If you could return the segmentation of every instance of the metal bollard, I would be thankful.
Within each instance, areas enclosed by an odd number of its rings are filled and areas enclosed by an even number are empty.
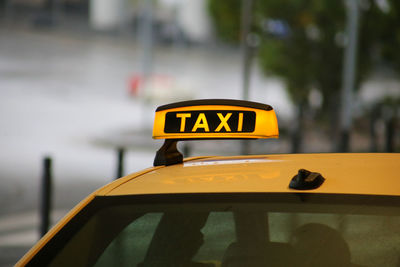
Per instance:
[[[395,127],[396,121],[395,116],[391,116],[385,123],[385,151],[388,152],[394,152],[395,150],[395,133],[396,125]]]
[[[125,149],[121,147],[117,149],[117,167],[116,180],[124,175],[124,159]]]
[[[47,232],[49,230],[50,222],[51,201],[52,199],[52,159],[49,157],[45,157],[43,161],[43,167],[41,193],[40,217],[40,236],[44,236]]]

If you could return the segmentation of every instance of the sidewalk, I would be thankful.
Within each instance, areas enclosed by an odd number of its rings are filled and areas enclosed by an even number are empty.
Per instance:
[[[37,213],[33,211],[30,211],[9,216],[0,219],[0,266],[12,266],[39,238],[38,228],[39,222]],[[53,212],[53,221],[57,221],[68,211],[62,210],[57,210]]]

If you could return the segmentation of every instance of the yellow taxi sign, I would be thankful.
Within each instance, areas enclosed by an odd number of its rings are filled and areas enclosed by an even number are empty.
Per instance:
[[[153,139],[238,139],[277,138],[279,135],[277,119],[274,111],[271,106],[255,102],[235,100],[208,99],[202,100],[184,101],[158,107],[156,111],[153,130]]]

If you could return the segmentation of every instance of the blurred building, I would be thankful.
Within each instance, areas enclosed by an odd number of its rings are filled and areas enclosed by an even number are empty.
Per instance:
[[[202,43],[209,40],[212,36],[212,32],[207,10],[207,0],[188,1],[178,0],[160,0],[156,1],[136,0],[61,0],[0,0],[0,7],[5,19],[12,22],[24,22],[30,24],[38,24],[42,25],[60,23],[76,23],[76,20],[87,23],[90,28],[99,31],[122,31],[126,33],[137,33],[140,23],[143,23],[147,11],[150,7],[151,19],[154,33],[159,41],[167,41],[171,39],[183,40],[198,43]]]

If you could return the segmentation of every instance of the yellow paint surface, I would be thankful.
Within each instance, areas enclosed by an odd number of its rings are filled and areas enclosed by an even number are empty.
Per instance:
[[[110,191],[107,195],[148,194],[171,193],[206,193],[229,192],[300,192],[288,188],[289,183],[293,176],[302,168],[311,171],[321,173],[326,180],[320,188],[306,192],[327,193],[395,195],[400,195],[400,154],[300,154],[282,155],[219,157],[213,157],[194,160],[171,166],[158,168],[134,179],[128,180],[123,184]]]

